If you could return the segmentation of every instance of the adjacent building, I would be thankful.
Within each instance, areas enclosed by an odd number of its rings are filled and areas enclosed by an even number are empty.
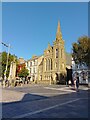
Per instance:
[[[30,80],[31,81],[35,82],[37,80],[38,72],[38,58],[40,57],[36,56],[34,56],[29,60],[28,60],[25,62],[26,66],[26,67],[29,71],[29,76],[28,77]]]
[[[88,84],[89,72],[88,68],[86,64],[83,64],[79,65],[81,64],[76,64],[73,58],[72,59],[72,64],[73,76],[78,73],[79,77],[79,83],[82,84]]]

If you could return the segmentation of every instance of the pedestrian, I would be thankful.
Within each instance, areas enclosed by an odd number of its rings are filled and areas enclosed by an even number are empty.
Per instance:
[[[79,73],[77,73],[76,76],[76,91],[79,92]]]
[[[76,79],[76,74],[73,75],[74,87],[75,91],[76,89],[76,83],[77,77]]]

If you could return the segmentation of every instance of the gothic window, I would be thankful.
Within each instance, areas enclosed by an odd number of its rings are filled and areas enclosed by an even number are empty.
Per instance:
[[[49,71],[49,58],[48,60],[47,68]]]
[[[63,56],[63,49],[61,49],[61,59]]]
[[[56,58],[58,58],[58,49],[56,49]]]
[[[48,70],[48,58],[46,61],[46,70]]]
[[[40,80],[42,80],[42,75],[40,75]]]
[[[49,60],[49,71],[50,69],[50,58]]]
[[[52,69],[52,58],[51,60],[51,71]]]

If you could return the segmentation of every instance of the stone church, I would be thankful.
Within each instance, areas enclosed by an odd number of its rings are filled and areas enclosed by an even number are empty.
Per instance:
[[[57,31],[56,34],[56,38],[54,42],[53,41],[53,45],[52,47],[49,43],[47,48],[44,52],[42,60],[38,67],[38,80],[37,82],[47,83],[54,84],[62,82],[64,79],[65,81],[66,71],[66,57],[64,44],[64,40],[63,40],[60,26],[60,22],[58,21]]]

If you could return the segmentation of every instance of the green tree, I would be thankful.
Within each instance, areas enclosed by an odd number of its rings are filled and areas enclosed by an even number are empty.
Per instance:
[[[18,74],[19,77],[27,77],[29,74],[28,68],[27,70],[25,67],[21,69]]]
[[[4,77],[4,73],[6,68],[7,56],[7,52],[2,52],[1,55],[1,60],[2,58],[1,62],[2,68],[2,74],[1,72],[3,79]],[[8,79],[10,68],[11,62],[15,60],[16,61],[17,61],[17,57],[14,55],[9,54],[8,63],[7,71],[6,76]]]
[[[90,66],[90,38],[86,36],[81,36],[83,37],[80,37],[76,43],[73,43],[73,50],[72,57],[73,57],[76,64],[86,64],[89,68]]]

